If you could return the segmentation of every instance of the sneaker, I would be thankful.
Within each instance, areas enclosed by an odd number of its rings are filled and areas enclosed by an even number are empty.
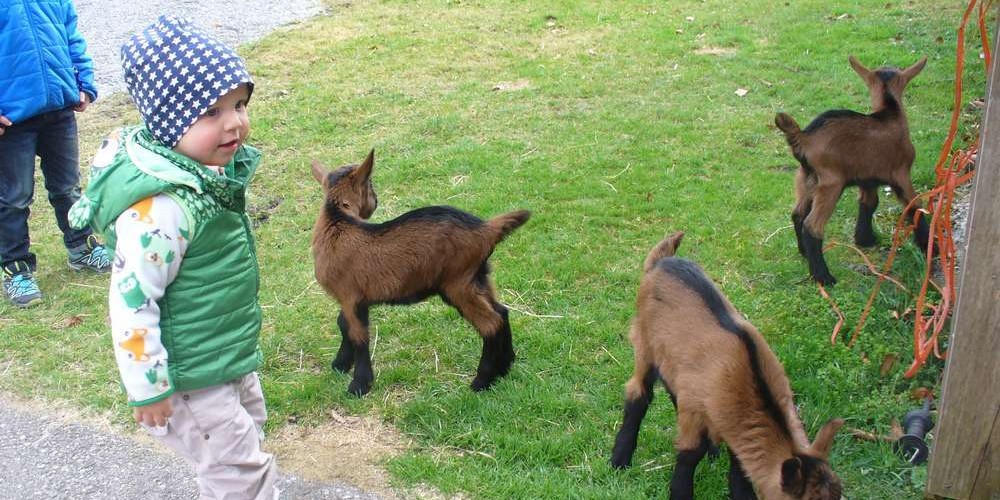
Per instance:
[[[110,255],[105,246],[101,245],[95,235],[89,235],[83,245],[69,250],[69,257],[68,264],[70,268],[77,271],[85,269],[101,273],[110,271],[111,265]]]
[[[28,265],[23,262],[16,262],[3,268],[2,286],[5,294],[13,305],[20,308],[26,308],[39,304],[42,300],[42,295]]]

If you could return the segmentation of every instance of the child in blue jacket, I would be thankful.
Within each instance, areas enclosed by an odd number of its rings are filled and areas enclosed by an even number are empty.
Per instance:
[[[0,97],[0,266],[4,293],[14,306],[27,307],[41,302],[41,293],[33,274],[36,269],[36,257],[29,249],[28,217],[33,199],[35,156],[40,157],[45,186],[69,255],[69,266],[75,270],[88,269],[104,273],[110,269],[110,255],[88,228],[79,230],[71,228],[67,219],[68,210],[80,197],[78,136],[74,112],[82,112],[97,98],[92,59],[86,52],[86,43],[77,28],[77,15],[71,0],[0,0]]]

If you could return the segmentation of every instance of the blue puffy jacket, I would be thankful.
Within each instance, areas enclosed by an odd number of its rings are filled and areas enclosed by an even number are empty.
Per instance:
[[[0,115],[5,116],[15,124],[44,112],[65,108],[80,103],[80,90],[90,95],[92,101],[97,99],[92,60],[86,52],[86,43],[77,28],[77,14],[71,0],[0,0]]]

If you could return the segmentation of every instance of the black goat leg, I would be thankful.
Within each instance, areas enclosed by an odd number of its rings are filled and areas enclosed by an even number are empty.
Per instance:
[[[670,496],[671,500],[693,500],[694,496],[694,478],[696,467],[709,449],[710,442],[707,436],[703,436],[701,443],[697,448],[689,450],[680,450],[677,455],[677,459],[671,480],[670,491]]]
[[[638,435],[642,421],[653,398],[653,389],[657,375],[657,370],[650,369],[643,378],[643,387],[644,393],[633,399],[626,398],[624,406],[624,415],[622,425],[617,435],[612,452],[611,464],[615,468],[622,469],[630,466],[632,457],[636,448]]]
[[[802,232],[805,250],[811,276],[815,281],[823,285],[834,285],[837,281],[830,272],[823,256],[823,242],[822,238],[817,238],[811,234],[807,227]]]
[[[758,500],[753,487],[744,470],[739,460],[731,450],[729,450],[730,466],[728,477],[730,496],[731,500]]]
[[[862,187],[859,196],[858,216],[855,231],[854,242],[861,247],[873,247],[877,242],[873,228],[873,216],[877,208],[879,201],[877,188],[873,187]]]
[[[346,323],[352,328],[358,328],[359,332],[355,335],[350,335],[354,354],[354,372],[352,380],[347,391],[357,396],[362,396],[370,391],[374,377],[369,349],[368,323],[368,306],[358,305],[355,309],[355,317],[345,316]]]
[[[337,371],[342,373],[346,373],[350,371],[354,363],[354,349],[349,337],[349,328],[343,313],[341,311],[338,316],[337,323],[341,334],[342,340],[340,347],[336,356],[332,363],[332,368]]]

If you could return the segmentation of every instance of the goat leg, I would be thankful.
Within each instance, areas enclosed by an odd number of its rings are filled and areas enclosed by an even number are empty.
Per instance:
[[[922,214],[918,211],[918,207],[913,207],[907,215],[912,219],[919,217],[914,230],[914,239],[916,243],[920,248],[922,252],[926,253],[930,235],[929,227],[926,214]],[[897,184],[891,185],[894,193],[902,204],[906,206],[916,197],[916,193],[908,176]],[[934,255],[938,255],[936,247]]]
[[[802,235],[803,225],[804,221],[811,211],[812,207],[812,198],[815,186],[815,179],[808,174],[808,170],[803,163],[803,167],[796,172],[795,185],[796,203],[792,212],[792,218],[799,254],[806,257],[805,249],[803,245]]]
[[[872,247],[877,243],[872,224],[873,215],[879,203],[877,188],[873,187],[861,187],[859,193],[859,200],[857,224],[856,223],[854,240],[857,245],[863,247]]]
[[[746,475],[739,460],[730,448],[729,452],[730,462],[730,467],[728,475],[728,480],[731,500],[757,500],[752,484]]]
[[[803,221],[805,217],[793,211],[792,216],[793,225],[796,237],[797,245],[800,255],[807,256],[805,247],[803,243]]]
[[[502,343],[499,363],[498,364],[498,377],[502,377],[507,375],[516,356],[512,343],[512,334],[509,319],[509,312],[507,308],[493,300],[493,308],[501,317],[502,323],[498,333],[501,337]]]
[[[374,378],[369,350],[368,319],[368,307],[360,304],[354,307],[348,307],[342,306],[342,313],[348,328],[348,335],[354,355],[354,371],[352,380],[348,388],[348,392],[357,396],[362,396],[369,392]]]
[[[823,255],[823,237],[826,224],[832,214],[844,184],[836,180],[821,182],[815,189],[809,213],[803,221],[802,241],[812,278],[823,285],[835,285],[836,280],[829,271]]]
[[[342,311],[338,316],[337,323],[341,334],[342,340],[341,345],[335,358],[332,363],[332,368],[337,371],[343,373],[349,372],[354,363],[354,350],[348,334],[349,330],[348,325]]]
[[[804,228],[802,235],[803,245],[805,249],[811,277],[817,282],[823,285],[829,286],[835,284],[836,280],[829,271],[823,255],[823,240],[812,235],[808,228]]]
[[[622,426],[618,432],[612,452],[611,464],[614,468],[621,469],[629,467],[637,444],[637,438],[642,421],[653,398],[653,388],[658,372],[647,365],[637,367],[637,373],[631,378],[626,387],[627,394],[624,407],[624,414]],[[647,370],[644,375],[640,372],[643,368]]]
[[[507,375],[514,360],[515,356],[512,345],[512,334],[510,328],[508,309],[493,300],[493,309],[499,315],[500,326],[493,335],[483,335],[483,349],[479,366],[477,370],[477,375],[471,384],[471,388],[475,391],[481,391],[491,386],[497,379]]]
[[[369,352],[369,345],[367,341],[354,346],[355,362],[354,375],[348,387],[348,392],[357,396],[362,396],[366,394],[370,391],[374,377]]]
[[[507,309],[497,302],[483,270],[469,282],[461,283],[442,291],[441,295],[450,304],[455,307],[465,320],[475,327],[483,342],[482,352],[476,375],[470,386],[473,391],[482,391],[491,386],[497,378],[504,376],[508,372],[514,357],[510,327]]]
[[[913,215],[915,218],[919,214],[920,217],[916,224],[914,232],[914,240],[922,252],[926,253],[930,237],[930,232],[927,220],[927,216],[918,212],[917,210],[913,210]],[[938,249],[936,246],[933,250],[933,255],[938,255]]]
[[[481,357],[476,376],[471,383],[471,387],[473,391],[481,391],[487,389],[493,384],[495,380],[501,376],[502,362],[501,356],[503,351],[504,341],[501,334],[498,332],[493,335],[482,337],[483,343],[483,347]],[[509,361],[506,366],[509,370]]]
[[[672,475],[670,489],[670,496],[671,500],[693,500],[694,496],[694,477],[696,468],[708,450],[711,443],[707,435],[703,434],[700,444],[696,447],[692,449],[682,449],[678,451],[675,468]]]

